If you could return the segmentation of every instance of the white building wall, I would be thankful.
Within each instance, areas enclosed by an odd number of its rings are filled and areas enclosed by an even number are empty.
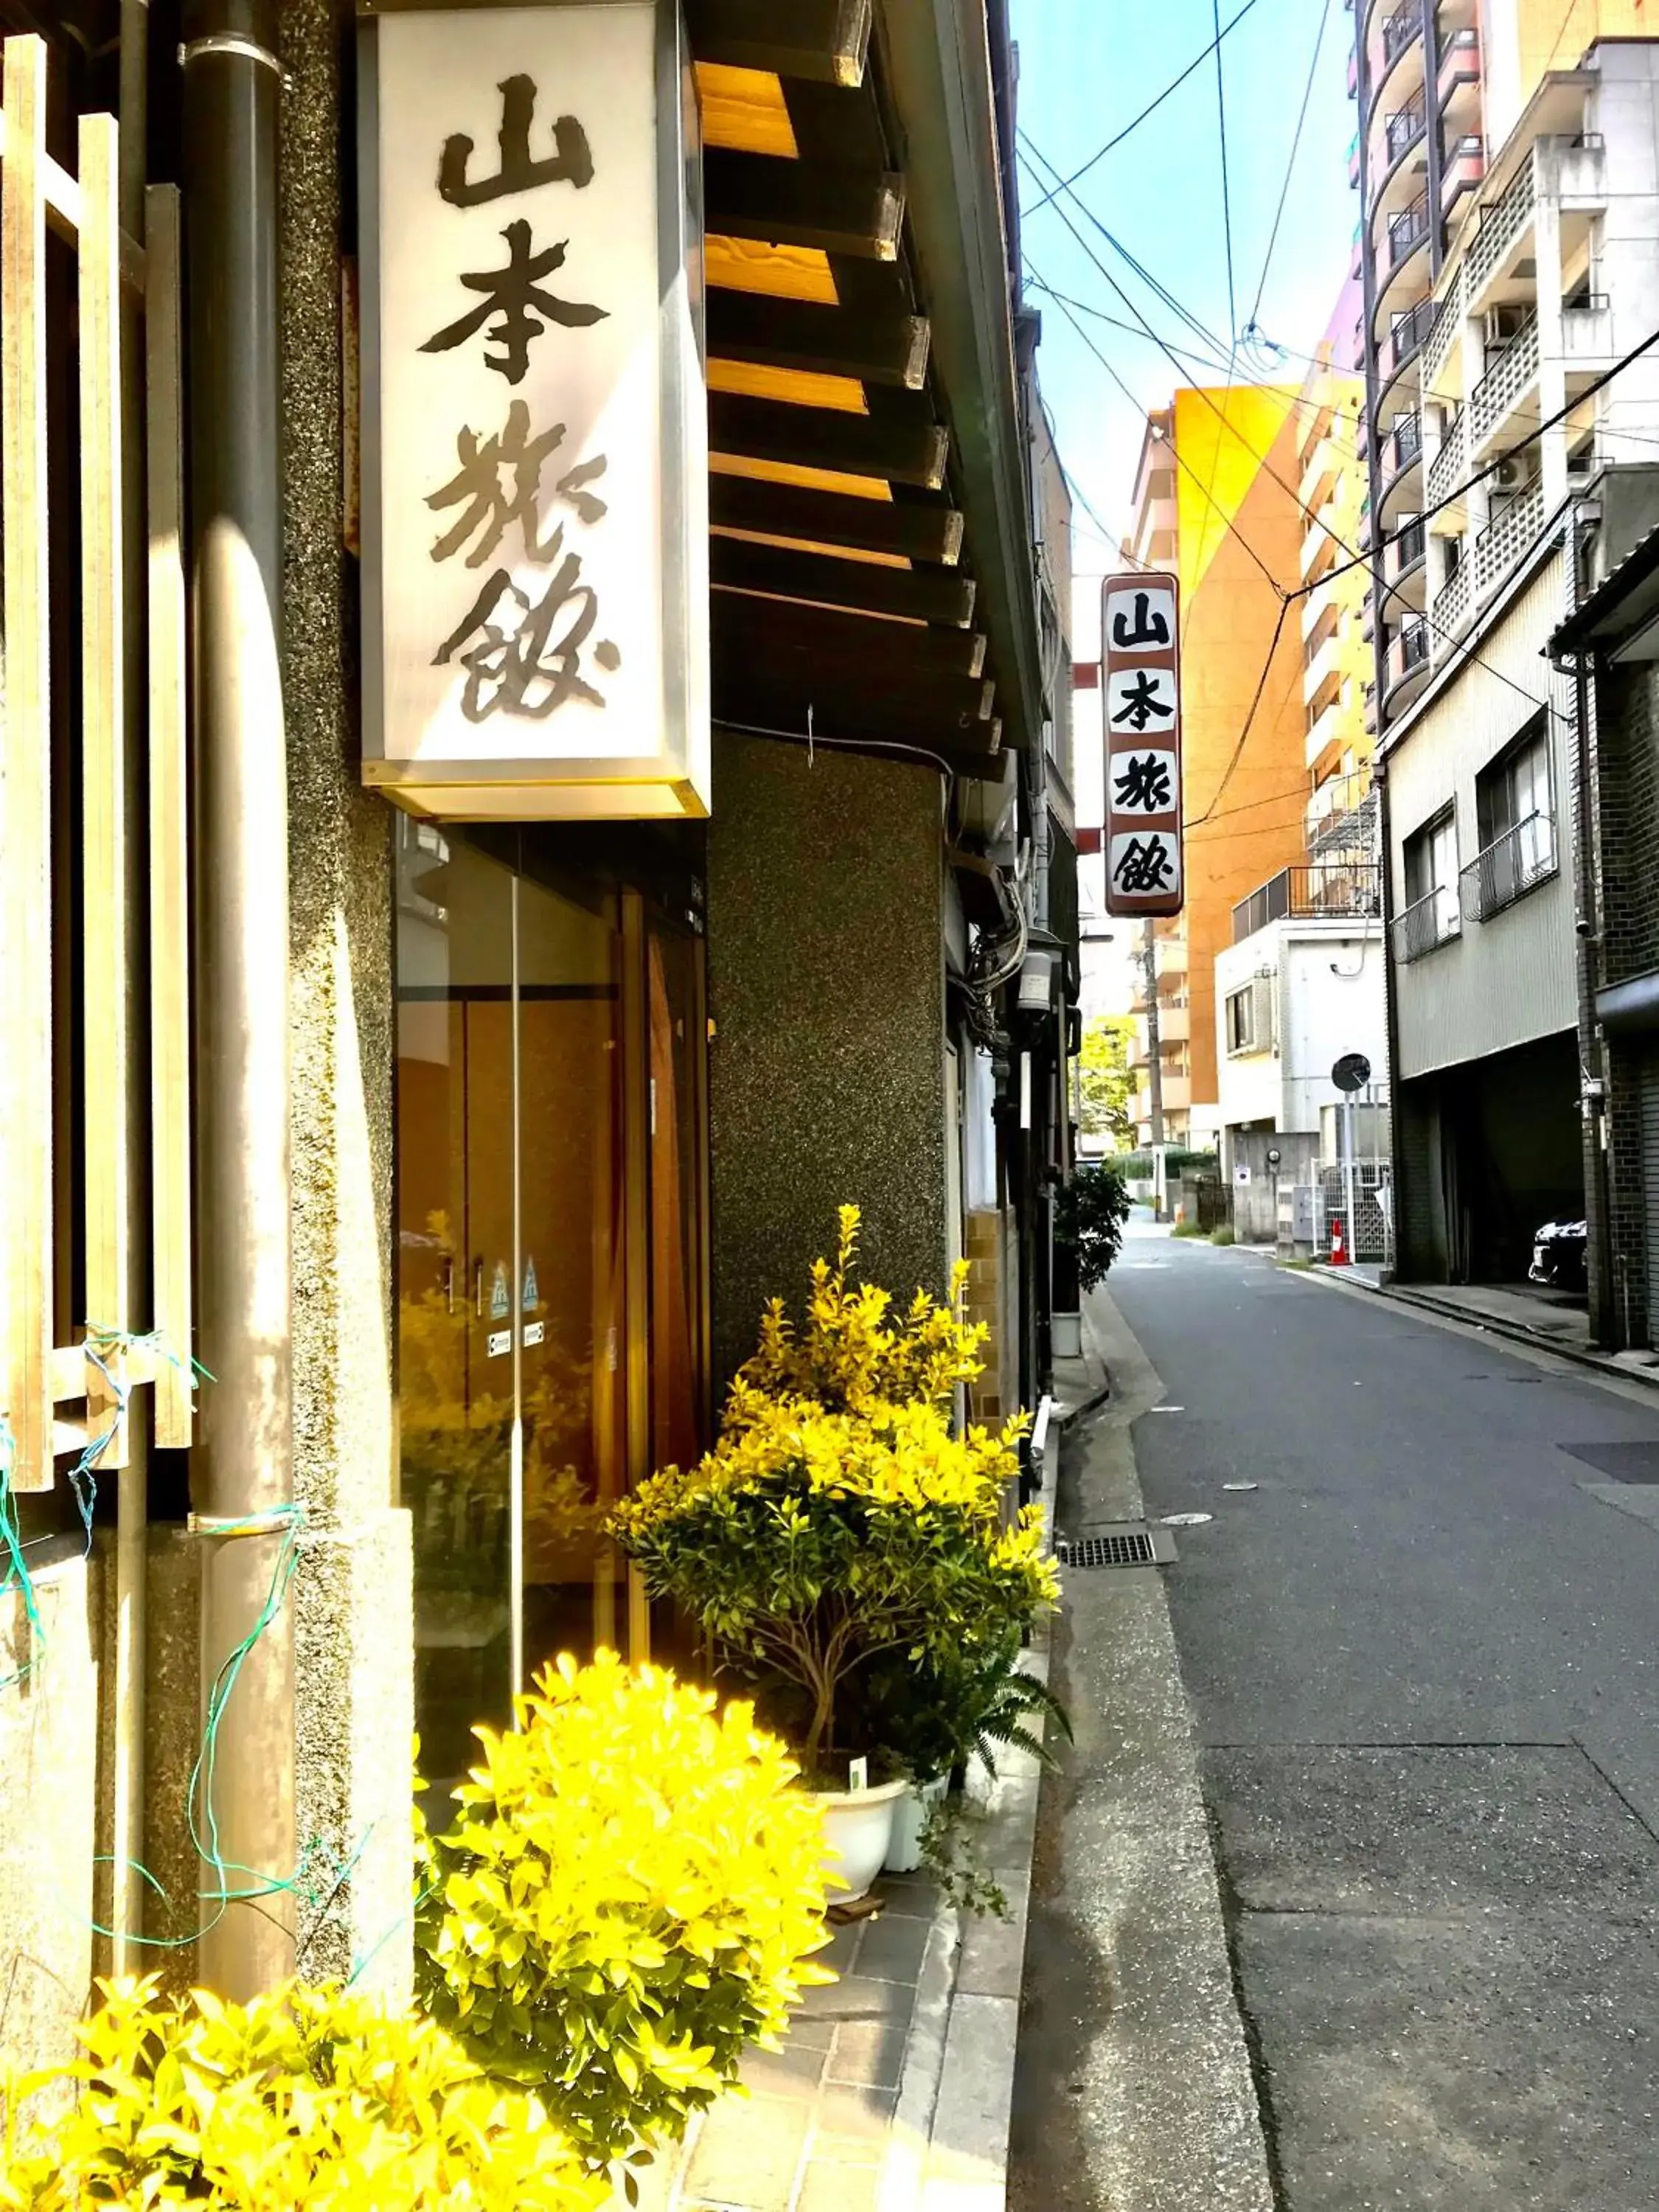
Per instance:
[[[1331,1067],[1343,1054],[1360,1051],[1370,1060],[1376,1084],[1388,1079],[1383,951],[1380,923],[1305,918],[1278,921],[1219,954],[1215,961],[1220,1108],[1224,1127],[1265,1120],[1283,1133],[1318,1133],[1321,1109],[1340,1097],[1330,1080]],[[1229,996],[1265,973],[1273,978],[1277,1009],[1277,1050],[1230,1056],[1226,1048],[1225,1002]]]

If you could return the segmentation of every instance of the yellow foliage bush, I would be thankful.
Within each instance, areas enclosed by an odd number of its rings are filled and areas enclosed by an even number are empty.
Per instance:
[[[479,1729],[483,1762],[458,1792],[459,1814],[448,1834],[432,1838],[417,1934],[422,2001],[494,2076],[530,2084],[594,2164],[674,2135],[732,2079],[747,2046],[775,2044],[804,1987],[830,1978],[807,1956],[824,1942],[822,1816],[793,1784],[796,1769],[776,1739],[756,1729],[749,1705],[727,1705],[657,1668],[628,1669],[612,1652],[581,1667],[567,1656],[539,1674],[510,1734]]]
[[[80,2091],[72,2112],[52,2124],[19,2122],[19,2106],[60,2075],[35,2075],[11,2084],[0,2178],[0,2205],[9,2212],[82,2212],[85,2207],[209,2207],[228,2212],[596,2212],[607,2191],[580,2163],[534,2095],[487,2081],[459,2045],[430,2021],[386,2013],[372,2000],[328,1990],[292,1988],[240,2007],[199,1990],[176,2002],[159,1998],[154,1979],[101,1984],[105,2003],[79,2031],[86,2058],[65,2070]]]

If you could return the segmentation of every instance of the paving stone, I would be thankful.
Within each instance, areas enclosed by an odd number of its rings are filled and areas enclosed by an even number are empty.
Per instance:
[[[919,1976],[931,1923],[918,1917],[884,1917],[868,1924],[858,1957],[859,1977],[915,1984]]]
[[[817,2021],[884,2021],[900,2016],[908,2018],[914,1991],[897,1983],[849,1975],[837,1984],[812,1992],[811,2016]]]
[[[832,2082],[824,2087],[817,2108],[817,2125],[822,2134],[866,2142],[878,2142],[890,2127],[896,2103],[896,2091],[870,2087]]]
[[[829,1945],[812,1954],[816,1963],[839,1975],[844,1975],[853,1971],[868,1923],[860,1922],[836,1929]]]
[[[966,1994],[1018,1999],[1021,1992],[1026,1934],[1027,1916],[1024,1897],[1007,1920],[988,1914],[963,1916],[956,1986]],[[1011,1908],[1016,1902],[1010,1895]]]
[[[812,2159],[807,2166],[795,2212],[879,2212],[880,2166],[874,2162],[854,2165]]]
[[[743,2212],[787,2212],[805,2144],[811,2106],[805,2100],[765,2098],[722,2100],[705,2116],[688,2177],[687,2207],[706,2203],[743,2208]]]
[[[827,2071],[828,2081],[896,2089],[900,2085],[909,2024],[908,2007],[902,2016],[883,2021],[848,2021],[839,2027]]]
[[[939,1906],[939,1884],[930,1875],[913,1875],[884,1877],[878,1888],[884,1908],[883,1917],[915,1917],[932,1920]]]
[[[740,2069],[741,2080],[757,2095],[785,2095],[809,2097],[816,2092],[823,2077],[829,2053],[826,2049],[791,2037],[779,2052],[752,2049],[744,2055]]]

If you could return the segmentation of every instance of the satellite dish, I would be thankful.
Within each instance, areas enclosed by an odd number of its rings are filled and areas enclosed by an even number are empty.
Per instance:
[[[1371,1075],[1371,1066],[1369,1059],[1362,1054],[1353,1053],[1341,1056],[1334,1065],[1331,1079],[1335,1087],[1346,1093],[1358,1092],[1369,1084]]]

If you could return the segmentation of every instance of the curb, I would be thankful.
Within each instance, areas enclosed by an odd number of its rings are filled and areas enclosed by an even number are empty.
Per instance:
[[[995,1781],[970,1775],[967,1791],[983,1813],[982,1852],[1009,1900],[1010,1922],[964,1917],[943,1902],[934,1917],[901,2074],[896,2109],[878,2193],[879,2212],[1005,2212],[1027,1919],[1035,1849],[1040,1771],[1030,1755],[1011,1752],[1000,1759]],[[1053,1552],[1054,1504],[1062,1440],[1067,1428],[1109,1400],[1111,1382],[1097,1350],[1076,1363],[1091,1372],[1083,1396],[1054,1403],[1045,1435],[1038,1502],[1044,1511],[1044,1552]],[[1024,1668],[1046,1684],[1049,1677],[1050,1638],[1046,1624],[1024,1656]]]
[[[1562,1342],[1559,1338],[1503,1317],[1479,1312],[1413,1286],[1380,1284],[1316,1263],[1308,1272],[1337,1288],[1392,1300],[1472,1330],[1492,1334],[1608,1376],[1636,1382],[1650,1389],[1659,1390],[1659,1368],[1626,1364],[1613,1355]]]

